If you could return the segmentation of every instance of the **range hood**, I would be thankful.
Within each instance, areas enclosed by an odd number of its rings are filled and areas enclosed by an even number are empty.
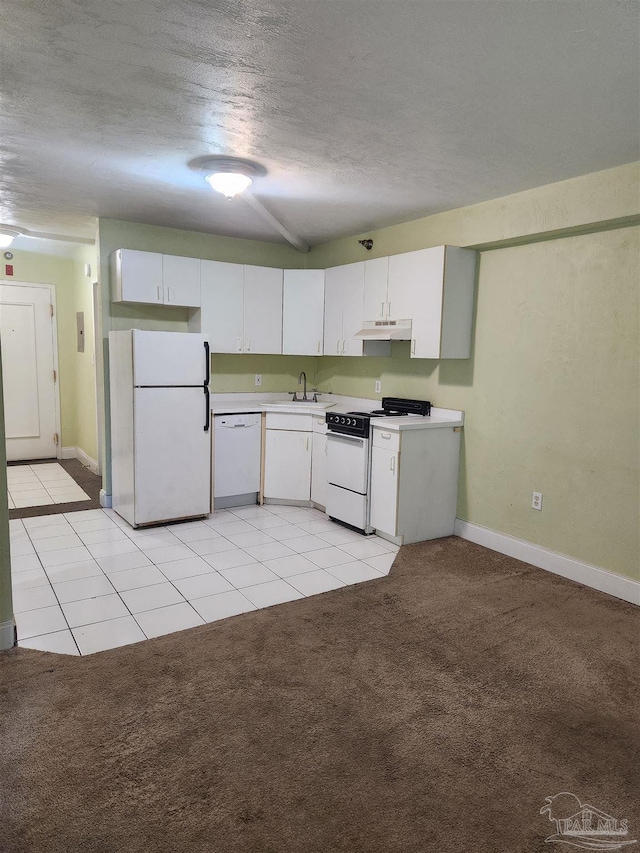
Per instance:
[[[364,321],[362,329],[354,335],[354,338],[365,341],[379,341],[410,340],[412,336],[412,321],[409,319],[397,320]]]

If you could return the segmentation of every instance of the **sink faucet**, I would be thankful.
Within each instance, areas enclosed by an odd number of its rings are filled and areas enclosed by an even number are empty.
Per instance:
[[[303,370],[299,376],[298,380],[298,384],[301,384],[301,382],[304,382],[303,387],[303,395],[302,400],[307,402],[307,379],[306,374]]]

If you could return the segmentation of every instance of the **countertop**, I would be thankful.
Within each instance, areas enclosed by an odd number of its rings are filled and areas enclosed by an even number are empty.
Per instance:
[[[324,417],[327,411],[342,413],[353,411],[366,411],[380,408],[380,400],[342,396],[325,393],[319,395],[318,403],[292,402],[289,395],[278,393],[240,393],[236,394],[211,394],[211,409],[212,415],[264,412],[294,413]],[[389,431],[399,431],[431,428],[464,426],[464,415],[462,411],[432,407],[431,417],[407,416],[372,419],[371,423],[372,427]]]

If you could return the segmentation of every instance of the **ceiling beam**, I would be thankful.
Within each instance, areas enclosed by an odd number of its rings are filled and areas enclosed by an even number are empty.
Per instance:
[[[309,253],[310,246],[292,233],[274,217],[272,213],[264,207],[262,203],[255,198],[250,192],[246,191],[241,194],[242,198],[268,222],[295,248],[302,253]]]

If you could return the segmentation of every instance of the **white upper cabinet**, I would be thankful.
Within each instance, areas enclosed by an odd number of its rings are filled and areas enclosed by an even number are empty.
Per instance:
[[[388,279],[389,257],[364,261],[364,304],[363,319],[368,321],[381,320],[388,318]]]
[[[188,307],[199,307],[201,303],[201,259],[168,255],[162,255],[162,274],[164,293],[164,303]]]
[[[201,331],[209,336],[211,352],[226,353],[235,353],[242,352],[244,328],[243,265],[204,260],[201,265],[201,311],[198,318],[199,322],[194,330]]]
[[[163,254],[127,249],[119,249],[111,254],[111,270],[112,302],[131,302],[163,304],[163,288],[162,284],[163,262]]]
[[[321,270],[291,270],[218,262],[120,248],[111,255],[113,301],[182,306],[203,309],[189,318],[189,330],[209,334],[212,352],[271,354],[362,356],[364,342],[354,337],[361,329],[364,321],[390,321],[411,320],[411,358],[469,358],[470,352],[477,251],[450,246],[435,247]]]
[[[303,355],[320,355],[323,351],[323,330],[325,283],[325,270],[284,270],[283,308],[283,341],[282,350],[283,354]]]
[[[325,281],[324,355],[358,356],[363,354],[363,342],[353,337],[362,328],[364,291],[364,261],[327,269]]]
[[[419,358],[469,358],[470,350],[474,287],[477,253],[473,250],[449,246],[440,246],[413,252],[390,256],[388,289],[391,315],[394,319],[412,319],[411,357]]]
[[[202,309],[189,323],[190,331],[200,331],[208,335],[212,352],[225,353],[237,353],[278,354],[282,352],[282,270],[278,269],[202,260],[201,277],[201,291]]]
[[[172,305],[184,307],[200,307],[200,259],[166,255],[150,252],[126,249],[119,249],[111,255],[112,301]]]
[[[283,269],[244,265],[244,351],[263,354],[282,354],[282,305]]]

